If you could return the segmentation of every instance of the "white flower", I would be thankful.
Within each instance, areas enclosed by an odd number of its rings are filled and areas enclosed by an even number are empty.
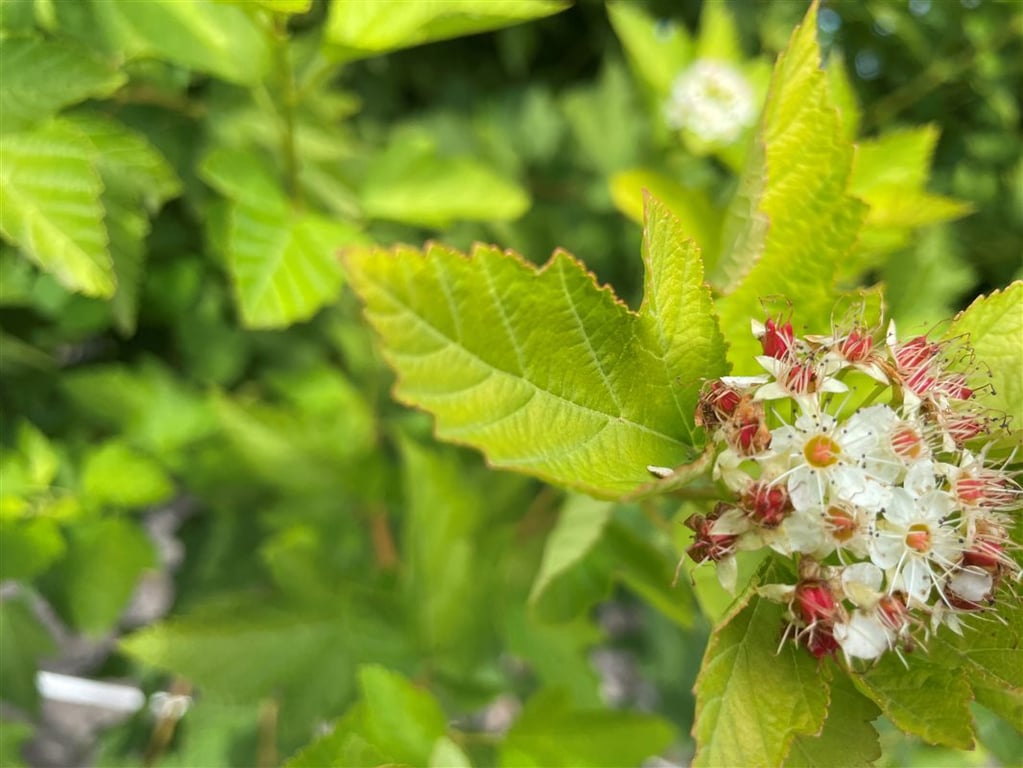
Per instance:
[[[890,502],[877,522],[868,544],[872,562],[879,567],[890,571],[890,591],[901,590],[920,603],[926,603],[933,585],[941,583],[961,557],[965,548],[965,540],[954,526],[947,524],[947,519],[955,509],[954,500],[946,493],[935,489],[916,498],[902,487],[892,490]]]
[[[744,76],[729,64],[721,61],[701,59],[688,68],[674,81],[664,112],[670,128],[686,129],[705,142],[728,145],[735,142],[756,116],[756,106],[752,89]]]
[[[891,647],[893,640],[892,632],[884,623],[880,615],[875,612],[866,612],[855,609],[846,622],[835,624],[833,631],[833,636],[847,657],[871,660],[878,658]]]
[[[827,508],[833,503],[851,504],[872,511],[880,510],[886,502],[890,491],[881,481],[887,473],[884,457],[879,455],[878,429],[866,411],[861,411],[841,425],[829,414],[805,414],[798,417],[794,425],[780,427],[772,432],[771,452],[789,457],[789,468],[784,476],[795,509]]]

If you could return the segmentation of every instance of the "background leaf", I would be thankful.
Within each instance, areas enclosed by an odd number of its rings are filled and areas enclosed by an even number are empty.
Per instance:
[[[270,46],[264,31],[260,29],[252,17],[241,8],[208,0],[154,0],[153,2],[117,4],[115,10],[121,21],[149,50],[185,67],[212,74],[231,82],[254,84],[269,72],[272,60]]]
[[[613,505],[607,502],[601,502],[585,496],[573,495],[568,498],[562,506],[556,524],[546,541],[543,558],[532,587],[529,599],[531,604],[535,604],[551,582],[585,556],[597,544],[605,527],[610,519]]]
[[[36,674],[39,658],[55,653],[56,645],[48,632],[35,616],[26,601],[19,597],[5,597],[0,603],[0,647],[4,648],[0,656],[0,696],[3,700],[33,715],[38,711],[39,697],[36,685]]]
[[[68,289],[99,297],[112,297],[116,288],[101,200],[103,186],[97,169],[95,149],[83,134],[65,121],[54,121],[31,132],[6,135],[0,149],[0,191],[4,197],[0,210],[0,233],[15,243],[42,268],[51,273]]]
[[[142,530],[124,519],[110,518],[81,523],[68,531],[66,555],[48,575],[49,592],[63,614],[82,632],[96,637],[113,628],[135,590],[142,573],[156,564],[155,549]]]
[[[371,217],[441,228],[456,220],[512,220],[518,218],[530,207],[530,197],[524,189],[475,159],[467,157],[440,157],[426,148],[403,142],[397,143],[379,156],[365,173],[360,198],[365,214]]]
[[[421,0],[415,3],[407,3],[400,0],[339,0],[331,5],[325,31],[326,39],[332,45],[331,54],[341,60],[354,59],[437,40],[494,29],[553,14],[565,9],[567,5],[559,0],[464,0],[456,5],[442,0]]]
[[[548,768],[595,767],[615,768],[625,765],[635,765],[663,750],[672,739],[673,731],[667,723],[651,715],[603,710],[579,710],[571,707],[567,697],[558,690],[546,690],[533,695],[511,729],[501,749],[501,766],[544,766]]]
[[[0,72],[4,72],[0,84],[0,111],[3,115],[1,133],[22,131],[53,116],[64,107],[92,97],[108,96],[125,83],[126,77],[113,66],[86,49],[67,42],[59,42],[31,37],[5,37],[0,42]]]

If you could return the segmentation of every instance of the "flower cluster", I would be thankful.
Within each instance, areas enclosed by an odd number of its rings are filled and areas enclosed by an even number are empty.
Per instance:
[[[675,79],[665,110],[665,116],[670,127],[687,130],[701,140],[710,144],[728,145],[736,141],[744,129],[751,124],[756,116],[757,106],[752,88],[742,74],[731,65],[721,61],[702,59],[697,61]]]
[[[696,417],[718,448],[713,472],[732,496],[706,516],[695,515],[686,522],[696,533],[687,554],[697,562],[715,562],[721,582],[734,589],[736,552],[766,547],[799,562],[797,583],[762,586],[760,594],[788,605],[786,636],[807,647],[817,658],[841,650],[847,658],[876,659],[888,650],[907,651],[943,623],[959,633],[962,617],[993,606],[999,586],[1021,576],[1009,532],[1023,495],[1014,473],[989,458],[991,439],[1004,424],[979,406],[974,396],[978,370],[965,339],[934,341],[922,336],[900,341],[892,324],[882,344],[860,323],[824,336],[796,337],[790,321],[776,316],[753,326],[764,352],[757,359],[765,375],[716,379],[704,385]]]

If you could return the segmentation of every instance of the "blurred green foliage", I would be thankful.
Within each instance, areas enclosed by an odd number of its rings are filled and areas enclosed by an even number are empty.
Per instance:
[[[187,680],[195,703],[165,741],[148,709],[101,736],[95,764],[212,765],[624,765],[661,753],[680,763],[692,754],[693,684],[710,626],[685,578],[673,591],[670,578],[685,541],[678,502],[663,498],[634,504],[599,502],[486,468],[477,454],[436,444],[430,419],[390,401],[391,379],[336,262],[339,247],[439,239],[463,250],[476,241],[499,243],[540,263],[558,246],[570,251],[635,307],[643,286],[636,190],[652,187],[684,221],[720,223],[732,196],[744,149],[697,146],[664,125],[662,101],[614,14],[646,13],[656,31],[724,51],[760,84],[808,5],[800,2],[631,3],[616,10],[598,2],[442,2],[153,0],[149,2],[6,0],[0,6],[0,427],[0,643],[0,689],[8,708],[0,735],[0,763],[13,765],[40,709],[32,671],[56,651],[36,608],[44,600],[72,632],[95,638],[124,638],[90,676],[140,679],[147,694]],[[1023,92],[1023,12],[1012,2],[825,2],[819,24],[836,92],[844,95],[843,125],[877,169],[861,178],[863,197],[893,204],[844,276],[849,286],[885,281],[891,311],[901,324],[925,328],[1023,273],[1023,161],[1018,94]],[[132,625],[131,598],[154,571],[172,572],[176,598],[167,618]],[[1012,763],[1020,736],[979,705],[980,756]],[[890,731],[882,733],[883,765],[959,760]],[[149,533],[160,514],[174,520],[185,557],[170,558]]]

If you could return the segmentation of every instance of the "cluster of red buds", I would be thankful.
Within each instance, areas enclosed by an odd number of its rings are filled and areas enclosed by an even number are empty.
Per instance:
[[[713,474],[728,493],[708,516],[694,515],[686,523],[695,533],[687,554],[696,563],[714,562],[723,585],[734,590],[738,551],[768,548],[795,561],[796,583],[763,585],[761,594],[787,605],[785,637],[796,640],[819,658],[841,650],[847,658],[876,659],[887,651],[909,651],[943,624],[961,633],[963,616],[991,609],[1021,573],[1010,531],[1023,502],[1023,492],[1011,467],[1012,455],[997,462],[989,455],[1007,423],[978,405],[980,370],[965,337],[934,341],[923,335],[899,341],[893,323],[883,338],[858,322],[829,336],[796,336],[788,318],[774,316],[752,326],[764,353],[756,359],[766,373],[758,376],[725,377],[705,383],[695,417],[717,449]]]

